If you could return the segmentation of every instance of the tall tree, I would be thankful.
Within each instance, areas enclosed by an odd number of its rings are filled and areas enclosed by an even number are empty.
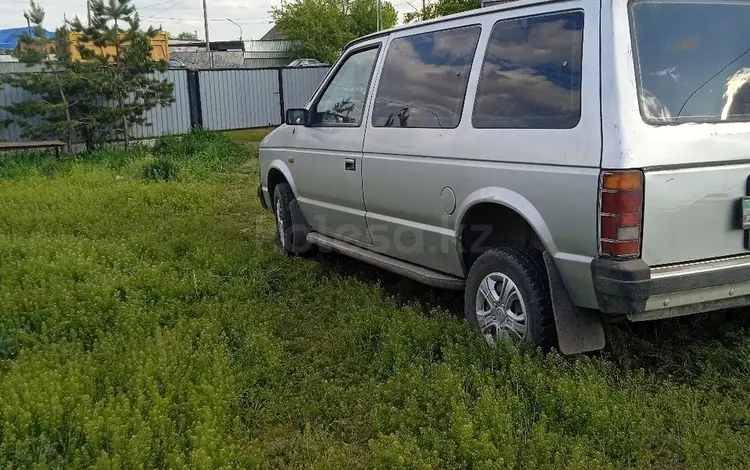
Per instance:
[[[362,36],[376,31],[376,0],[297,0],[285,4],[283,9],[275,8],[271,12],[277,27],[287,39],[296,41],[292,53],[295,58],[314,58],[331,63],[337,59],[348,42]],[[397,12],[390,2],[381,2],[381,17],[384,29],[393,27],[397,20]]]
[[[349,14],[352,23],[351,28],[351,32],[355,38],[361,37],[376,31],[377,25],[377,4],[375,0],[351,0],[349,4]],[[382,29],[386,29],[391,28],[396,25],[398,18],[398,13],[392,4],[388,2],[382,2],[381,7],[381,19],[383,24]]]
[[[92,111],[96,106],[96,90],[90,86],[89,75],[85,73],[85,65],[71,61],[71,55],[66,43],[67,33],[64,28],[58,29],[54,40],[49,39],[43,25],[45,14],[44,9],[34,0],[30,0],[29,9],[23,13],[31,25],[30,32],[21,35],[18,48],[12,53],[19,61],[41,73],[28,73],[0,74],[0,82],[25,90],[35,96],[27,100],[16,102],[3,108],[15,117],[11,120],[20,126],[25,137],[35,139],[59,139],[65,141],[70,152],[74,137],[78,133],[87,134],[93,124]]]
[[[101,120],[114,124],[112,130],[123,138],[126,147],[128,146],[132,125],[149,125],[144,114],[149,110],[159,105],[166,106],[173,102],[173,86],[168,80],[155,76],[155,72],[163,72],[166,67],[166,61],[153,61],[150,40],[160,31],[151,27],[141,31],[139,17],[131,0],[90,0],[91,22],[85,25],[77,16],[70,24],[71,30],[81,34],[77,47],[83,60],[91,64],[95,72],[94,87],[104,99],[114,104],[100,114]]]
[[[173,101],[171,82],[155,77],[154,72],[165,70],[166,61],[152,61],[150,39],[158,32],[151,27],[146,31],[140,31],[137,13],[129,0],[94,0],[90,2],[92,16],[90,24],[85,25],[77,18],[56,32],[55,41],[49,40],[43,27],[44,11],[35,0],[31,0],[30,7],[25,15],[33,26],[30,33],[21,36],[19,48],[13,53],[22,63],[42,69],[43,73],[0,74],[0,82],[29,91],[35,97],[3,107],[13,116],[27,138],[63,138],[70,149],[75,138],[82,138],[89,148],[94,142],[120,136],[128,143],[133,124],[148,125],[144,113],[158,105],[167,105]],[[80,34],[73,45],[68,26]],[[80,60],[73,55],[74,47],[80,55]]]
[[[422,9],[418,11],[409,12],[404,15],[404,22],[409,23],[416,21],[430,19],[475,9],[480,7],[480,0],[438,0],[438,1],[424,5]]]

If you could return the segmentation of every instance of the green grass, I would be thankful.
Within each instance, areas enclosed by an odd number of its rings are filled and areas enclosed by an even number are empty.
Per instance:
[[[274,249],[272,216],[262,211],[255,197],[256,162],[247,150],[221,135],[194,132],[187,137],[164,139],[154,149],[110,150],[58,164],[45,157],[9,157],[0,173],[0,468],[457,468],[592,469],[650,468],[665,469],[750,468],[750,320],[743,312],[700,316],[656,324],[608,327],[609,348],[602,353],[570,359],[503,346],[491,347],[467,329],[458,314],[461,299],[455,293],[435,291],[333,255],[309,260],[283,258]],[[152,178],[148,168],[173,168],[170,178]]]
[[[254,129],[248,129],[232,131],[227,132],[228,136],[235,141],[241,143],[257,143],[261,141],[273,128],[258,128]]]

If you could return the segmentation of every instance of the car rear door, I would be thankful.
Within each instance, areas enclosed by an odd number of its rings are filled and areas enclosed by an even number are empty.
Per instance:
[[[727,0],[699,0],[688,2],[664,2],[656,0],[641,0],[627,5],[630,22],[623,11],[615,11],[616,25],[629,34],[616,34],[624,46],[634,43],[634,52],[629,54],[625,47],[616,48],[617,65],[628,72],[617,77],[626,83],[628,75],[635,76],[639,104],[635,103],[632,87],[622,84],[621,89],[632,93],[626,98],[611,101],[623,104],[622,140],[619,152],[604,151],[603,167],[641,168],[644,172],[642,259],[651,266],[687,263],[750,253],[747,230],[750,226],[750,202],[742,200],[750,195],[750,38],[750,3]]]

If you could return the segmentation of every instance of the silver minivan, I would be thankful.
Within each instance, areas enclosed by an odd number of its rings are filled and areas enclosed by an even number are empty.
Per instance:
[[[559,1],[521,0],[388,30],[356,40],[348,46],[304,109],[287,109],[286,122],[261,142],[259,200],[276,214],[279,247],[285,254],[300,255],[322,249],[339,252],[434,286],[464,291],[466,320],[490,340],[514,338],[570,354],[604,347],[603,321],[643,321],[749,305],[750,296],[750,0],[581,0]]]

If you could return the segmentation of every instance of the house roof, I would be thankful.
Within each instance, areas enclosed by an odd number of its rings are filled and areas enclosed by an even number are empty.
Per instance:
[[[284,40],[286,39],[282,33],[277,29],[275,24],[266,34],[259,39],[261,41],[273,41]]]
[[[17,48],[19,37],[23,34],[29,32],[29,28],[25,27],[19,27],[17,28],[13,28],[0,30],[0,49],[13,50]],[[45,31],[46,37],[51,38],[55,36],[55,32]]]

